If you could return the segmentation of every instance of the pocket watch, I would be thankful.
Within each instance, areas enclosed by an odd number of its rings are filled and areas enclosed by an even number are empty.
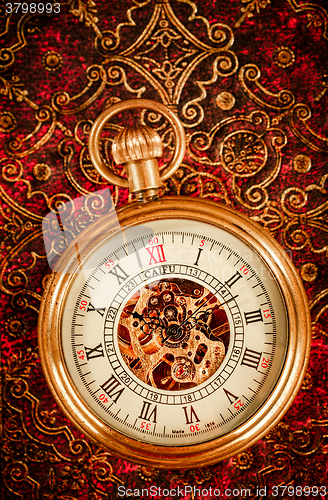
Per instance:
[[[47,283],[39,316],[39,350],[45,377],[56,401],[72,422],[88,437],[118,457],[149,466],[168,468],[190,468],[209,465],[234,455],[249,447],[266,434],[282,417],[296,396],[306,369],[310,347],[310,316],[306,296],[300,278],[288,257],[275,240],[255,222],[233,209],[208,200],[179,196],[158,196],[162,181],[168,178],[181,163],[185,149],[184,129],[176,115],[164,105],[150,100],[137,99],[115,104],[100,115],[91,129],[89,141],[90,156],[95,167],[110,183],[129,188],[137,200],[119,209],[115,215],[110,213],[89,228],[68,247]],[[162,143],[156,131],[143,125],[122,129],[114,139],[111,153],[118,164],[125,162],[126,178],[114,173],[103,160],[100,150],[100,137],[105,124],[116,114],[139,108],[158,112],[167,119],[175,134],[175,148],[170,162],[159,172],[157,157],[162,154]]]

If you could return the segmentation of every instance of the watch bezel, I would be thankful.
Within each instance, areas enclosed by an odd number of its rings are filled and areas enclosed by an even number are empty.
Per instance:
[[[206,200],[176,196],[171,196],[146,204],[132,203],[117,211],[115,217],[110,214],[87,229],[71,245],[60,260],[55,270],[49,279],[42,299],[39,317],[39,348],[41,363],[46,380],[56,401],[75,426],[89,438],[119,457],[149,466],[163,468],[190,468],[210,465],[230,457],[248,448],[271,430],[287,411],[295,397],[301,385],[309,358],[311,337],[310,313],[304,288],[296,270],[286,253],[267,231],[244,215],[231,208]],[[124,435],[111,428],[87,406],[76,389],[71,379],[65,363],[61,342],[61,320],[66,298],[75,276],[86,258],[117,231],[117,217],[121,228],[137,225],[160,219],[186,219],[195,220],[219,227],[235,235],[256,251],[270,268],[280,288],[285,301],[289,326],[289,343],[283,368],[276,384],[268,398],[248,420],[234,430],[218,438],[198,444],[186,446],[160,446],[142,442]]]

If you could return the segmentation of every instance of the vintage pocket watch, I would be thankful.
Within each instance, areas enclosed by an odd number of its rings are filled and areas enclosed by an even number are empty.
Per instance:
[[[100,155],[100,136],[106,122],[118,113],[135,108],[144,108],[158,112],[168,120],[175,134],[175,148],[171,161],[161,172],[162,178],[167,179],[182,161],[185,149],[184,130],[176,115],[164,105],[148,100],[138,99],[115,104],[100,115],[91,129],[89,144],[90,156],[97,170],[112,183],[129,187],[138,200],[101,219],[71,243],[49,280],[43,297],[39,319],[39,344],[41,360],[47,382],[58,404],[74,424],[87,436],[117,456],[146,465],[169,468],[190,468],[212,464],[238,453],[252,445],[269,431],[285,413],[296,395],[305,372],[310,350],[310,316],[305,293],[298,274],[284,251],[266,231],[243,214],[214,202],[181,196],[157,197],[161,182],[156,156],[161,154],[162,146],[158,134],[144,126],[122,130],[114,140],[112,152],[119,163],[125,161],[128,180],[110,171]]]

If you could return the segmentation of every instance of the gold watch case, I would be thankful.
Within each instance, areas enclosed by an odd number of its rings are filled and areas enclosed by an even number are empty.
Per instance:
[[[117,211],[117,216],[121,229],[144,224],[155,220],[166,219],[195,220],[224,230],[240,239],[257,253],[272,272],[284,299],[288,322],[288,344],[282,370],[269,397],[259,405],[258,409],[246,422],[221,437],[190,446],[161,446],[140,441],[122,434],[110,427],[88,407],[73,383],[64,359],[62,344],[62,319],[68,293],[78,272],[86,260],[101,245],[117,232],[117,219],[110,214],[90,227],[68,248],[48,282],[43,297],[39,317],[39,350],[42,365],[47,382],[56,401],[75,426],[89,438],[119,457],[148,466],[166,468],[190,468],[210,465],[234,455],[251,446],[272,429],[289,408],[299,389],[306,369],[310,350],[310,315],[304,288],[294,266],[279,245],[265,230],[245,216],[232,209],[207,200],[184,197],[172,196],[145,204],[132,203]]]

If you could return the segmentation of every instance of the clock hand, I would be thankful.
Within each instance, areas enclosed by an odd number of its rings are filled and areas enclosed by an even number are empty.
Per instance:
[[[209,298],[198,307],[194,312],[179,325],[179,329],[180,328],[202,308],[213,296]],[[239,296],[237,295],[234,296],[221,303],[219,307],[226,304],[232,300],[233,300]]]
[[[135,311],[133,313],[129,311],[128,310],[128,314],[133,315],[131,316],[135,319],[137,319],[141,321],[143,319],[144,319],[142,315]]]
[[[165,339],[162,340],[162,344],[166,344],[165,343],[168,339],[176,334],[186,322],[188,322],[190,318],[192,318],[205,304],[210,301],[212,297],[210,297],[204,302],[187,318],[178,326],[179,325],[171,325],[169,328],[170,332]],[[220,304],[220,307],[225,304],[238,297],[238,295],[237,295],[228,299]]]
[[[212,295],[204,302],[189,316],[179,325],[174,324],[169,327],[169,332],[167,336],[162,341],[162,345],[163,345],[173,336],[177,334],[179,330],[181,331],[182,326],[188,322],[202,307],[212,299],[213,295]],[[135,311],[133,313],[129,311],[128,312],[134,319],[138,319],[139,321],[143,321],[142,320],[146,322],[146,318],[150,319],[149,316],[145,318],[144,316],[139,313]],[[237,295],[228,299],[221,303],[220,302],[220,307],[223,305],[228,303],[238,297],[238,295]],[[145,335],[152,335],[153,333],[152,331],[148,333],[144,332]]]
[[[156,317],[144,316],[136,311],[130,312],[132,311],[127,311],[128,314],[139,321],[139,327],[142,331],[144,335],[151,336],[153,335],[155,329],[159,326],[161,326],[161,321]],[[151,331],[145,331],[145,327],[150,327],[149,330]]]
[[[162,345],[164,345],[166,341],[177,333],[180,328],[181,324],[180,326],[174,325],[170,325],[172,326],[168,329],[172,331],[168,334],[166,338],[162,340]]]

